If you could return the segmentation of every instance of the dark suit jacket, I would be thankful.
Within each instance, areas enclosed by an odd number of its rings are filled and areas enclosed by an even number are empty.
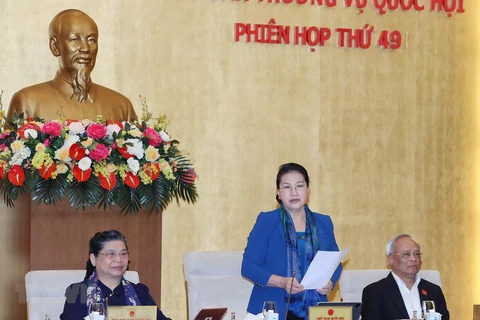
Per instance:
[[[362,320],[382,320],[409,319],[408,313],[403,301],[400,290],[391,272],[387,277],[377,282],[371,284],[364,288],[362,296],[362,311],[361,309]],[[444,296],[440,287],[428,281],[421,279],[418,286],[421,306],[423,300],[433,300],[435,303],[436,311],[442,314],[442,320],[449,320],[449,314]],[[421,317],[421,310],[417,313],[419,318]]]
[[[262,313],[263,301],[276,301],[277,311],[279,314],[279,319],[284,319],[286,310],[286,291],[281,288],[267,286],[267,283],[272,274],[287,277],[292,276],[287,274],[287,249],[286,245],[285,234],[280,216],[280,210],[278,209],[272,211],[260,213],[254,226],[248,238],[247,245],[244,252],[241,272],[243,276],[252,281],[254,284],[247,309],[248,312],[255,314]],[[322,214],[314,213],[317,230],[317,234],[320,245],[320,250],[331,251],[339,251],[334,235],[334,227],[330,217]],[[340,276],[342,268],[340,264],[332,277],[332,281],[334,286]],[[327,297],[323,295],[324,301],[327,301]]]

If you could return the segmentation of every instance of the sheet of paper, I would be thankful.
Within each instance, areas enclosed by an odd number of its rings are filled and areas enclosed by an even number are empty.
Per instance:
[[[344,256],[348,251],[348,249],[341,251],[318,251],[315,256],[301,282],[302,285],[304,285],[305,289],[320,289],[330,281],[335,271],[342,260]]]

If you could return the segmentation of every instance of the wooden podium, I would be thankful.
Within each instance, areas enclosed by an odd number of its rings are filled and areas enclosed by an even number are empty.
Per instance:
[[[125,215],[118,209],[96,209],[77,210],[71,207],[65,199],[60,203],[53,205],[37,204],[32,201],[30,212],[31,216],[30,245],[30,270],[47,270],[84,269],[89,255],[88,248],[89,241],[96,232],[112,229],[118,230],[126,237],[129,251],[130,270],[139,271],[140,281],[148,286],[151,294],[158,306],[160,306],[161,276],[161,263],[162,223],[161,214],[142,212],[131,215]]]

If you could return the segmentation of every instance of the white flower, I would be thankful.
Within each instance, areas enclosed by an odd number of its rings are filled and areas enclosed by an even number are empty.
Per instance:
[[[118,124],[113,123],[115,124],[111,124],[107,125],[107,135],[111,138],[113,137],[113,133],[119,134],[117,133],[119,133],[121,129],[119,125],[118,127]]]
[[[38,136],[38,132],[36,130],[32,129],[26,129],[24,133],[26,138],[36,139]]]
[[[169,136],[167,133],[162,130],[162,131],[159,132],[160,137],[161,137],[164,142],[169,142],[170,137]]]
[[[14,153],[9,162],[9,164],[13,166],[14,165],[22,165],[23,161],[22,157],[21,156],[21,152],[16,152],[18,153]]]
[[[139,161],[133,158],[128,158],[127,163],[130,170],[136,175],[140,167]]]
[[[31,153],[31,149],[27,147],[26,147],[22,149],[21,150],[19,153],[22,159],[24,159],[24,160],[30,157]]]
[[[78,163],[78,167],[83,171],[88,170],[91,166],[92,160],[88,157],[83,157]]]
[[[85,132],[85,128],[82,122],[73,122],[68,126],[69,130],[69,134],[72,135],[82,134]]]
[[[74,144],[80,141],[80,137],[77,135],[71,135],[66,139],[65,139],[64,143],[64,147],[66,147],[68,149]]]
[[[128,139],[124,142],[127,144],[127,151],[131,154],[135,156],[139,159],[142,159],[144,155],[143,145],[141,141],[141,140],[134,138],[130,138],[132,139]]]

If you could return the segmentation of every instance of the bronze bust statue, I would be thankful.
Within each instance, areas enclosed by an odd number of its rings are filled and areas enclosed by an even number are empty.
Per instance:
[[[136,119],[136,114],[129,99],[117,92],[92,82],[90,75],[95,65],[98,48],[98,29],[96,23],[84,12],[74,9],[70,9],[58,13],[53,19],[49,27],[49,46],[53,55],[59,58],[59,68],[53,80],[24,88],[14,94],[11,100],[8,112],[7,119],[11,119],[15,111],[19,114],[23,112],[30,117],[38,117],[48,120],[58,119],[62,116],[68,119],[80,120],[87,118],[94,120],[98,115],[102,115],[104,120],[130,121]]]

